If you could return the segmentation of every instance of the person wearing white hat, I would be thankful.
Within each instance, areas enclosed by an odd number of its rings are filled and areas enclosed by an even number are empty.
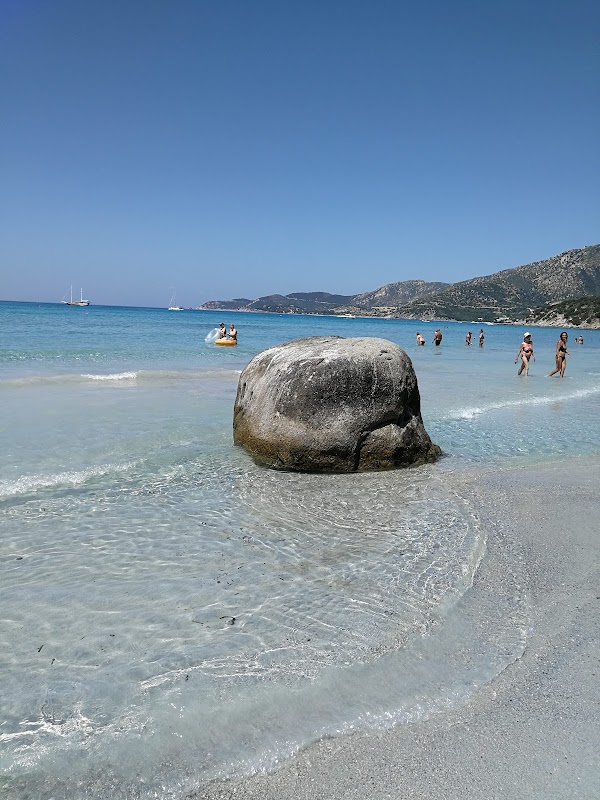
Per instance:
[[[527,377],[529,368],[529,362],[532,357],[535,363],[535,359],[531,335],[529,332],[525,332],[524,336],[515,360],[515,365],[520,358],[521,362],[518,372],[519,377],[524,372]]]

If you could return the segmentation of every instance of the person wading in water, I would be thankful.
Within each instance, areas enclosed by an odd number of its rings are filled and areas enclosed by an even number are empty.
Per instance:
[[[531,333],[526,332],[524,336],[515,360],[515,365],[520,357],[521,363],[517,374],[520,375],[524,372],[527,377],[528,373],[529,367],[529,362],[532,357],[535,362]]]
[[[560,372],[560,378],[564,377],[566,366],[566,356],[571,354],[567,349],[567,342],[568,336],[567,332],[563,331],[560,336],[556,346],[555,361],[556,359],[556,368],[546,377],[551,377]]]

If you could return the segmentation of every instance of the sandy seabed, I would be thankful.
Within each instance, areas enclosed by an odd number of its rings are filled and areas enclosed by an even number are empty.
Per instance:
[[[600,456],[527,469],[513,469],[478,476],[470,486],[482,522],[488,530],[487,551],[474,581],[472,592],[485,592],[502,579],[507,562],[519,563],[529,601],[529,634],[524,654],[463,706],[420,722],[399,726],[378,735],[355,735],[320,741],[274,772],[241,780],[215,783],[189,797],[195,800],[255,799],[266,800],[384,800],[464,800],[472,797],[481,800],[596,800],[600,793]]]

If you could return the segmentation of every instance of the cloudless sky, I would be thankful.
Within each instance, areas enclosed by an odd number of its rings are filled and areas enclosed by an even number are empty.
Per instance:
[[[60,301],[72,284],[95,304],[167,306],[176,287],[176,303],[193,307],[207,300],[306,291],[352,294],[407,279],[456,281],[537,260],[599,241],[600,91],[600,5],[594,0],[509,0],[505,2],[361,0],[0,0],[0,299]]]

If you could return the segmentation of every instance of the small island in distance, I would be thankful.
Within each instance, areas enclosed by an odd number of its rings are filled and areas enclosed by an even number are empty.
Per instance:
[[[477,321],[510,324],[531,324],[552,327],[600,328],[600,243],[568,251],[544,260],[451,284],[416,280],[394,282],[372,291],[350,296],[323,292],[299,292],[286,295],[269,295],[252,300],[245,298],[209,301],[198,307],[205,310],[234,310],[278,313],[397,318],[425,320]]]

